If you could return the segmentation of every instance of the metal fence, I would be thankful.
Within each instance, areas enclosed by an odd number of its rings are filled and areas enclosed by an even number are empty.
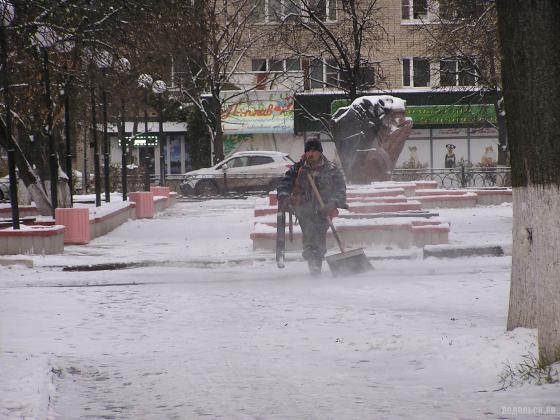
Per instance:
[[[210,178],[206,176],[190,177],[193,181],[192,187],[186,186],[184,174],[169,175],[165,176],[165,184],[171,190],[183,195],[208,196],[222,196],[236,194],[243,195],[265,193],[275,189],[281,177],[277,174],[245,175],[229,175]],[[395,169],[392,173],[392,181],[408,181],[431,180],[438,181],[439,187],[446,188],[491,187],[511,187],[511,167],[469,167],[461,166],[456,168]],[[142,173],[127,175],[127,183],[128,191],[143,191],[145,179]],[[0,183],[0,202],[9,203],[9,182],[2,179]],[[122,192],[122,184],[120,175],[114,174],[111,178],[111,191]],[[150,185],[159,185],[159,176],[151,176],[150,177]],[[94,194],[94,184],[91,179],[87,186],[87,193]],[[104,186],[103,178],[99,185]],[[83,193],[79,189],[78,194]]]
[[[439,187],[446,188],[491,187],[511,187],[511,168],[503,166],[489,167],[469,167],[461,166],[454,168],[435,168],[413,169],[396,169],[391,172],[392,180],[397,181],[410,181],[429,180],[438,181]]]

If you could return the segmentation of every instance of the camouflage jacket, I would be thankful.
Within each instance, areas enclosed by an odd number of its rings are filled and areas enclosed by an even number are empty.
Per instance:
[[[282,179],[277,189],[278,196],[279,200],[287,197],[291,198],[292,205],[302,211],[307,211],[316,212],[320,209],[320,205],[317,200],[310,184],[307,178],[307,173],[311,174],[325,204],[327,208],[338,208],[346,206],[346,186],[343,174],[338,167],[323,156],[322,159],[322,165],[313,169],[308,162],[302,159],[290,168]]]

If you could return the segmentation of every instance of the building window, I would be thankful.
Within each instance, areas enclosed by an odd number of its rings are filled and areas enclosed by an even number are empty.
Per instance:
[[[290,59],[286,59],[285,62],[286,71],[301,71],[301,62],[299,58],[292,58]]]
[[[358,83],[361,89],[365,89],[374,87],[375,83],[375,77],[376,71],[373,66],[364,66],[360,68]]]
[[[336,60],[332,59],[323,60],[321,59],[314,59],[310,62],[308,75],[309,79],[309,86],[311,89],[320,88],[335,88],[340,86],[340,70],[336,64]]]
[[[402,16],[402,20],[426,20],[428,17],[428,0],[402,0],[401,3]]]
[[[298,16],[309,20],[309,14],[312,14],[322,21],[327,22],[337,21],[337,2],[340,0],[307,0],[303,3],[297,0],[252,0],[250,20],[253,23],[274,23],[281,22],[291,16]]]
[[[406,58],[402,60],[403,80],[403,86],[418,87],[426,87],[430,86],[430,63],[428,59],[424,58],[415,57],[413,58]]]
[[[337,0],[310,0],[308,4],[309,4],[309,9],[322,21],[336,21],[337,17]],[[291,0],[286,0],[289,2]]]
[[[472,0],[468,1],[460,0],[439,0],[438,9],[439,7],[439,15],[443,21],[451,21],[462,20],[473,21],[479,18],[484,12],[488,6],[489,3],[484,0]]]
[[[440,61],[440,66],[439,70],[440,76],[440,86],[445,86],[449,87],[454,86],[476,86],[476,76],[475,69],[468,60],[461,60],[449,59]]]
[[[274,59],[256,58],[251,60],[251,66],[252,72],[257,73],[275,73],[286,72],[301,71],[301,64],[299,58],[283,59]]]
[[[296,0],[252,0],[251,22],[256,23],[276,23],[281,22],[291,16],[305,16],[303,4]],[[316,14],[322,21],[330,20],[336,20],[336,0],[306,0],[306,5],[308,5],[311,12]]]

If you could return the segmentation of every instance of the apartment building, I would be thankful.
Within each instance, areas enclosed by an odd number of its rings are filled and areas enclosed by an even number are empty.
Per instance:
[[[348,87],[340,63],[342,57],[336,57],[336,41],[343,43],[352,39],[348,14],[341,9],[341,0],[255,0],[250,23],[259,31],[269,31],[268,36],[259,37],[244,58],[233,80],[239,87],[256,86],[254,90],[229,103],[223,114],[226,151],[253,149],[285,151],[298,158],[306,138],[317,138],[324,142],[325,151],[333,158],[335,150],[325,126],[324,117],[332,113],[334,103],[348,96]],[[498,132],[495,126],[495,96],[479,83],[475,70],[467,60],[450,57],[433,57],[428,49],[430,35],[425,29],[438,24],[444,12],[442,4],[427,0],[379,0],[375,3],[358,0],[357,4],[362,12],[372,5],[369,18],[361,21],[372,26],[372,31],[362,33],[364,37],[361,47],[362,65],[358,79],[361,86],[358,95],[390,94],[405,99],[414,122],[414,129],[396,166],[443,167],[449,145],[453,145],[456,161],[474,165],[495,162],[498,156]],[[315,19],[297,20],[295,16],[302,16],[302,10],[314,13]],[[305,28],[307,22],[314,23],[313,28],[322,28],[324,34],[318,35]],[[321,42],[320,37],[330,37],[328,31],[334,34],[330,42]],[[455,14],[472,12],[468,10],[444,10]],[[355,52],[354,45],[346,45],[349,56]]]

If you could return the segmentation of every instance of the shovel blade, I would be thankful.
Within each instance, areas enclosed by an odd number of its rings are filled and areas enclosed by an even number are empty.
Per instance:
[[[373,267],[367,258],[363,250],[364,249],[357,249],[325,257],[331,271],[334,276],[355,274],[372,270]]]

